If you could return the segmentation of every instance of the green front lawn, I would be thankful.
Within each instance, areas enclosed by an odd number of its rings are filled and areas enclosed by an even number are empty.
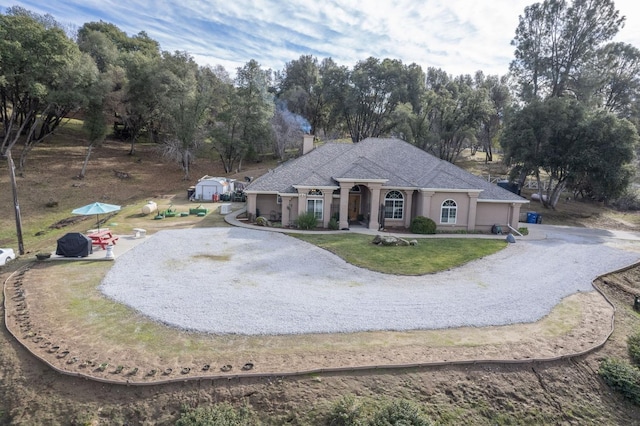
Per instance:
[[[494,253],[504,248],[508,243],[501,239],[451,238],[419,238],[416,246],[401,247],[397,246],[379,246],[372,243],[373,237],[369,235],[355,234],[298,234],[290,235],[325,249],[337,255],[353,265],[379,272],[400,275],[422,275],[446,270]]]

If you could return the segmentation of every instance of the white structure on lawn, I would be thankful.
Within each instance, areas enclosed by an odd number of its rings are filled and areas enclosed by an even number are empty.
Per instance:
[[[234,180],[229,179],[222,177],[214,177],[206,175],[200,178],[195,186],[195,190],[192,197],[197,201],[212,201],[216,195],[228,194],[234,192]]]

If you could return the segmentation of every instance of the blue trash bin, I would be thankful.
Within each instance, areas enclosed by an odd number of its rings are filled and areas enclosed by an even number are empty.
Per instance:
[[[527,212],[527,223],[534,224],[536,224],[537,223],[538,213],[536,212]]]

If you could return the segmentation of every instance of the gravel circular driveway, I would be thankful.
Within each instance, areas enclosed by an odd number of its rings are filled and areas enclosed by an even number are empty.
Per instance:
[[[498,253],[445,272],[417,277],[394,276],[364,270],[348,264],[329,252],[280,233],[237,228],[207,228],[160,231],[119,257],[100,286],[104,294],[135,309],[154,320],[184,329],[221,334],[228,333],[252,335],[350,332],[376,330],[404,330],[499,325],[537,321],[548,313],[562,298],[579,291],[593,291],[592,282],[598,275],[632,264],[640,258],[640,240],[637,234],[575,228],[535,225],[547,238],[538,240],[521,239]]]

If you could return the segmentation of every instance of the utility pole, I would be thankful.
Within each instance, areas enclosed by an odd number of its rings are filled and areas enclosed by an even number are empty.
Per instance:
[[[7,149],[5,154],[7,158],[11,185],[12,189],[15,216],[16,226],[16,231],[18,242],[18,248],[20,256],[25,254],[22,231],[22,226],[20,209],[18,201],[18,190],[16,181],[15,176],[15,165],[11,153],[11,149]]]

